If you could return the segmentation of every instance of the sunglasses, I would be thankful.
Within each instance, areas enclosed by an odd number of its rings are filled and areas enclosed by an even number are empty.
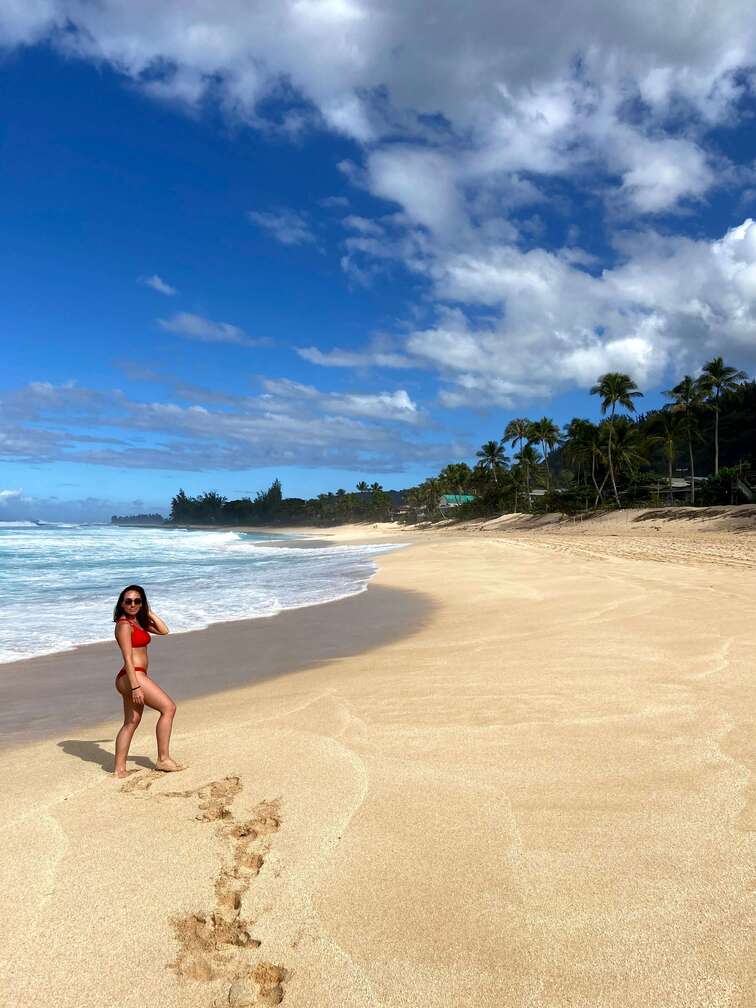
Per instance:
[[[138,598],[128,599],[128,598],[123,600],[123,605],[142,605],[142,600]]]

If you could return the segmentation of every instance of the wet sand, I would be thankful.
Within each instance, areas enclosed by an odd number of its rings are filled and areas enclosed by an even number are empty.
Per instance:
[[[411,634],[424,620],[431,601],[415,593],[375,586],[360,594],[323,605],[284,611],[270,618],[225,622],[202,630],[154,638],[150,648],[150,675],[177,701],[222,692],[375,648],[386,640]],[[122,662],[115,641],[86,645],[71,651],[0,665],[0,749],[71,733],[76,729],[118,716],[123,704],[112,683]]]

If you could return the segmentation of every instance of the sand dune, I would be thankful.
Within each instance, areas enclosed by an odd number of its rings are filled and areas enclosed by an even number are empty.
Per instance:
[[[378,586],[431,600],[421,625],[368,647],[271,680],[180,703],[175,754],[190,765],[180,776],[148,770],[152,742],[145,728],[136,737],[137,774],[121,784],[105,774],[115,721],[81,732],[77,750],[56,739],[0,754],[5,803],[0,923],[7,962],[0,983],[10,1005],[84,1006],[334,1005],[346,1008],[484,1006],[612,1008],[742,1008],[753,1003],[754,977],[750,964],[756,803],[752,791],[756,576],[743,545],[746,537],[730,534],[727,556],[673,555],[662,532],[622,537],[601,533],[600,549],[578,533],[422,533],[413,547],[381,558]],[[230,631],[226,642],[243,665],[255,668],[242,636]],[[325,606],[321,632],[338,634]]]

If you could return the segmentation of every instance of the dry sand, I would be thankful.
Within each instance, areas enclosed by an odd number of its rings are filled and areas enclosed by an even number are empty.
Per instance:
[[[79,751],[62,748],[60,737],[0,754],[4,801],[0,924],[4,963],[0,986],[5,1005],[85,1008],[285,1004],[297,1008],[504,1006],[515,1008],[744,1008],[755,1003],[752,952],[755,805],[751,784],[756,644],[756,558],[752,533],[651,527],[626,515],[593,528],[472,527],[416,536],[412,548],[381,557],[379,574],[352,620],[369,620],[375,588],[419,606],[409,624],[385,619],[382,638],[359,651],[215,695],[180,700],[174,750],[191,768],[175,776],[142,769],[123,784],[104,771],[116,721],[78,732]],[[242,624],[226,624],[218,651],[254,674],[257,652]],[[154,743],[144,722],[132,747],[137,766],[146,767]],[[380,536],[385,529],[339,530],[340,537]],[[155,653],[154,676],[171,664],[168,651]],[[334,633],[327,606],[318,608],[325,634]]]

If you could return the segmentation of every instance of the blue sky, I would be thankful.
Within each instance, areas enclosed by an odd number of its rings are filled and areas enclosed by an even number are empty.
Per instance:
[[[588,388],[606,370],[627,370],[644,390],[644,408],[660,404],[661,391],[717,353],[752,374],[756,363],[756,293],[754,20],[747,3],[725,2],[715,12],[691,12],[688,4],[619,3],[599,19],[591,4],[555,5],[547,19],[523,2],[417,5],[328,0],[270,5],[198,0],[180,3],[46,1],[0,13],[0,172],[3,368],[0,384],[0,517],[105,517],[113,511],[164,508],[180,485],[191,493],[214,487],[230,497],[254,493],[280,476],[286,495],[310,495],[377,479],[387,487],[411,486],[501,433],[512,416],[596,416]]]

